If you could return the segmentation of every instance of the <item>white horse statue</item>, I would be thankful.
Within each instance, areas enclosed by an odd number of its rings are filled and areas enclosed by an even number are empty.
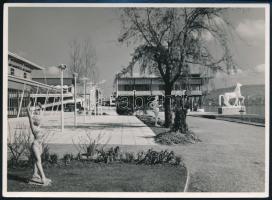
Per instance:
[[[224,95],[219,95],[219,103],[220,107],[222,105],[221,102],[222,96],[224,100],[224,104],[229,107],[234,106],[239,106],[244,105],[244,103],[245,97],[241,95],[241,92],[240,87],[243,85],[239,83],[238,84],[237,82],[236,87],[233,92],[229,92],[222,94]],[[234,99],[235,97],[235,101],[233,105],[231,105],[229,101],[231,100],[229,99]]]

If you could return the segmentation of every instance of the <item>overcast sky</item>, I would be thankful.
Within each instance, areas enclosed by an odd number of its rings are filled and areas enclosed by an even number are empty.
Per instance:
[[[114,74],[119,71],[123,66],[127,66],[130,60],[130,55],[133,51],[133,47],[120,44],[117,41],[121,28],[118,11],[116,8],[55,8],[15,8],[9,8],[8,22],[9,51],[17,54],[29,60],[46,68],[62,63],[69,64],[69,53],[70,49],[69,44],[73,39],[81,40],[90,39],[96,50],[97,58],[97,67],[99,68],[101,80],[105,79],[104,90],[107,95],[111,94]],[[265,56],[265,12],[263,8],[250,8],[242,10],[234,9],[229,10],[227,17],[229,21],[233,24],[233,30],[238,36],[234,38],[233,45],[235,59],[239,69],[237,74],[226,77],[218,73],[215,83],[217,88],[231,85],[238,81],[245,85],[248,84],[264,84]],[[54,74],[56,71],[51,67],[47,72]]]

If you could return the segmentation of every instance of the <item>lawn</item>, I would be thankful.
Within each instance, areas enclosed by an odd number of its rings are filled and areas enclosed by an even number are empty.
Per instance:
[[[27,184],[27,178],[31,177],[32,169],[30,168],[17,168],[8,170],[8,191],[31,192],[41,191],[44,192],[183,192],[186,180],[186,168],[180,166],[166,165],[140,165],[124,163],[113,163],[107,164],[103,163],[85,162],[73,161],[69,166],[63,166],[57,165],[46,168],[45,172],[48,178],[51,178],[53,182],[52,185],[47,187],[37,186]]]

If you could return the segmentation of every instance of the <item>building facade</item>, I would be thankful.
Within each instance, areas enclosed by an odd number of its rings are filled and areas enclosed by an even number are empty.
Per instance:
[[[8,51],[8,117],[17,117],[26,115],[26,107],[30,100],[30,94],[32,89],[37,86],[44,87],[46,86],[36,82],[32,80],[32,71],[37,70],[43,70],[44,68],[22,57],[21,57],[14,53]]]
[[[134,76],[130,74],[117,77],[115,83],[117,102],[117,106],[121,104],[123,106],[126,102],[130,110],[148,109],[148,103],[152,101],[156,95],[159,97],[160,104],[163,104],[165,98],[164,91],[164,81],[160,77],[152,75],[146,76]],[[207,77],[203,77],[200,73],[194,73],[187,77],[181,76],[175,83],[172,92],[172,96],[180,95],[181,96],[185,95],[188,97],[190,109],[195,111],[202,108],[203,96],[205,92],[205,86],[208,82]]]
[[[27,115],[26,108],[30,101],[32,106],[36,106],[40,102],[46,110],[61,110],[61,105],[60,96],[61,90],[63,90],[64,96],[64,105],[69,103],[74,105],[73,95],[73,91],[72,78],[64,78],[64,85],[61,89],[60,83],[61,81],[59,77],[49,78],[43,77],[39,78],[35,77],[34,72],[42,71],[44,75],[44,68],[14,53],[9,52],[8,55],[8,118],[18,117],[22,117]],[[80,102],[80,99],[76,101]]]

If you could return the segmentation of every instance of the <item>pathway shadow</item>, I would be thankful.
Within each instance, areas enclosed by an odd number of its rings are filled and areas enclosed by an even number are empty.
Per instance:
[[[13,174],[8,174],[8,180],[14,180],[20,182],[28,183],[28,178],[23,177]]]
[[[106,128],[112,128],[110,129],[117,128],[136,128],[147,127],[144,125],[136,125],[130,124],[116,123],[100,123],[90,124],[87,123],[83,124],[77,125],[77,128],[87,128],[98,129],[98,130]],[[47,128],[52,129],[61,127],[59,126],[53,126],[45,125],[47,126],[42,126],[42,128]],[[74,125],[65,125],[65,128],[74,128]]]
[[[157,136],[136,136],[139,138],[155,138]]]

